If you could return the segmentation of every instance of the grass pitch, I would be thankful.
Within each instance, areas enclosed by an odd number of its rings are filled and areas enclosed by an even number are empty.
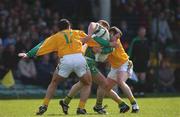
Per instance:
[[[80,99],[75,99],[71,102],[69,110],[69,115],[64,115],[58,104],[59,100],[58,99],[54,99],[50,102],[48,110],[43,116],[44,117],[64,117],[62,116],[69,117],[77,117],[81,116],[88,117],[180,117],[180,97],[164,97],[160,98],[137,98],[140,108],[140,112],[136,114],[130,113],[130,111],[124,114],[120,114],[118,109],[117,104],[110,99],[105,99],[103,103],[108,105],[108,106],[107,110],[109,114],[107,115],[99,115],[94,112],[93,113],[92,107],[93,107],[95,103],[95,99],[89,99],[86,105],[86,107],[88,114],[86,115],[76,115],[76,110],[79,100]],[[0,100],[0,117],[36,117],[35,113],[38,108],[41,104],[43,100],[41,99],[13,99],[11,100]],[[125,99],[126,103],[127,102],[129,101]]]

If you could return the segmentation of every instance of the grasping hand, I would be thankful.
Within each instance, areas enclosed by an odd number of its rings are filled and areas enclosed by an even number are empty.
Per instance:
[[[118,41],[112,41],[111,43],[110,41],[110,46],[115,48],[119,47],[118,43],[116,42]]]
[[[25,53],[19,53],[18,56],[22,58],[28,58],[27,54]]]

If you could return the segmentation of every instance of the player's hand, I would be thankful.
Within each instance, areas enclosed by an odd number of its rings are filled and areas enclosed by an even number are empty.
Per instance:
[[[115,48],[119,47],[118,43],[116,42],[118,41],[112,41],[114,42],[110,42],[110,46]]]
[[[22,58],[28,58],[27,54],[25,53],[19,53],[18,56]]]
[[[90,34],[89,36],[88,34],[86,37],[81,39],[81,42],[84,43],[88,42],[91,38]]]

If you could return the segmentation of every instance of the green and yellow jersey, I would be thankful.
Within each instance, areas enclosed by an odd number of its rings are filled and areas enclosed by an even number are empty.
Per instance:
[[[64,30],[53,35],[43,41],[36,46],[27,53],[28,57],[38,56],[50,53],[51,52],[57,52],[58,57],[62,57],[65,55],[77,53],[83,53],[84,50],[85,52],[84,56],[85,54],[87,61],[87,62],[90,68],[94,69],[96,62],[94,61],[95,57],[94,56],[94,52],[92,51],[92,47],[101,47],[102,49],[102,53],[107,54],[105,53],[109,53],[113,51],[113,49],[110,45],[109,41],[103,39],[98,37],[94,37],[94,38],[89,40],[87,43],[88,46],[86,50],[82,47],[82,44],[81,39],[86,37],[87,36],[83,31],[75,30]]]
[[[53,35],[46,39],[42,42],[40,43],[32,49],[27,53],[28,57],[38,56],[46,54],[52,52],[57,52],[57,54],[60,58],[61,57],[65,55],[77,53],[82,53],[82,43],[80,39],[85,38],[87,36],[83,31],[75,30],[65,30],[60,32],[59,32]]]

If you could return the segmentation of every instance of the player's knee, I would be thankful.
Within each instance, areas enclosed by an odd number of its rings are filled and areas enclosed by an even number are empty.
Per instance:
[[[108,80],[103,84],[103,87],[106,91],[110,91],[114,85],[115,84],[114,81]]]
[[[56,86],[59,84],[60,79],[56,78],[53,78],[51,81],[51,85]]]
[[[102,84],[98,86],[106,91],[109,91],[110,89],[110,88],[107,82],[102,83],[104,84]]]
[[[93,82],[89,79],[85,79],[87,80],[84,80],[83,84],[86,85],[91,85],[92,83]]]
[[[111,88],[108,84],[105,88],[105,89],[108,93],[112,88],[112,86]]]
[[[86,74],[80,78],[80,82],[81,82],[85,85],[91,85],[92,83],[92,78],[90,74],[88,73]]]
[[[81,83],[82,81],[83,85],[91,85],[92,83],[92,82],[91,78],[84,77],[86,78],[81,78],[80,81]]]
[[[123,81],[121,80],[119,80],[118,83],[120,87],[122,87],[127,84]]]

